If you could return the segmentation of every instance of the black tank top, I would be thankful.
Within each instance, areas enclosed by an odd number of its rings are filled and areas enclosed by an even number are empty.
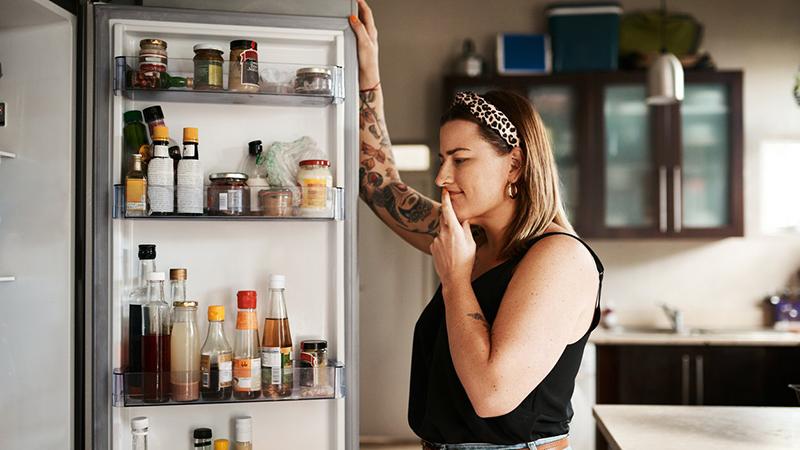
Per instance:
[[[491,325],[498,312],[501,301],[518,263],[537,241],[547,236],[562,234],[578,239],[589,250],[595,261],[599,275],[599,283],[593,320],[587,332],[575,343],[568,345],[551,371],[517,408],[505,415],[491,418],[481,418],[476,414],[455,370],[451,357],[445,321],[445,307],[440,286],[432,299],[423,311],[415,327],[413,345],[408,418],[412,430],[422,439],[436,443],[470,443],[515,444],[568,433],[573,412],[570,401],[585,345],[592,330],[598,325],[600,317],[600,293],[604,269],[598,257],[586,243],[572,234],[555,232],[543,234],[531,240],[525,251],[486,272],[471,283],[485,318]],[[521,357],[535,357],[535,355],[521,355]]]

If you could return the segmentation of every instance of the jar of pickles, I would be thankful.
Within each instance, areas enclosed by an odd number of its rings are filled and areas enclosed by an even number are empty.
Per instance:
[[[257,42],[250,40],[235,40],[230,43],[230,64],[229,73],[228,90],[239,92],[259,92],[259,79]]]
[[[140,48],[139,55],[139,70],[143,75],[150,76],[167,71],[168,58],[167,57],[167,42],[160,39],[142,39],[139,44]]]
[[[318,159],[316,160],[306,160],[300,161],[297,176],[297,182],[301,189],[301,194],[300,209],[301,215],[316,217],[326,217],[331,215],[332,209],[332,201],[330,193],[332,186],[332,177],[330,169],[330,162],[327,160]]]
[[[214,90],[223,88],[223,67],[224,61],[222,48],[213,44],[201,43],[194,45],[193,49],[195,53],[193,60],[194,64],[194,89],[201,90]]]
[[[223,173],[212,173],[209,177],[211,183],[207,189],[207,211],[209,215],[220,215],[239,216],[247,214],[250,210],[250,197],[249,188],[246,182],[248,177],[245,173],[228,172]]]

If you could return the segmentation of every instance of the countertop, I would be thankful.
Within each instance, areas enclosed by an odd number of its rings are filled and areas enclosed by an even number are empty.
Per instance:
[[[596,405],[593,410],[599,428],[611,448],[617,450],[681,450],[692,449],[715,450],[797,450],[800,446],[800,407],[737,407],[641,405]]]
[[[736,346],[800,346],[800,332],[781,331],[766,329],[728,330],[696,330],[680,334],[656,330],[634,329],[615,331],[598,328],[590,336],[589,342],[600,345],[699,345]]]

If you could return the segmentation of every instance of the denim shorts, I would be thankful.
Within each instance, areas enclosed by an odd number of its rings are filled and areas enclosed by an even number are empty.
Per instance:
[[[441,450],[510,450],[527,449],[534,450],[543,445],[548,443],[553,442],[568,436],[569,435],[561,435],[539,439],[532,442],[516,444],[497,444],[475,443],[445,444],[428,443],[430,447]],[[568,447],[563,450],[571,450],[571,447]]]

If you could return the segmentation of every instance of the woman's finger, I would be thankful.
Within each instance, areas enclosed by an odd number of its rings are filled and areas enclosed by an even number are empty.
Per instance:
[[[377,37],[377,29],[375,25],[374,18],[371,9],[368,5],[365,0],[358,0],[359,14],[360,18],[364,24],[368,33],[374,41]]]
[[[371,40],[369,36],[363,23],[354,14],[349,17],[350,24],[357,37],[359,44],[368,44]]]
[[[442,197],[442,209],[443,219],[448,227],[458,226],[459,223],[452,206],[449,191],[443,188]]]

